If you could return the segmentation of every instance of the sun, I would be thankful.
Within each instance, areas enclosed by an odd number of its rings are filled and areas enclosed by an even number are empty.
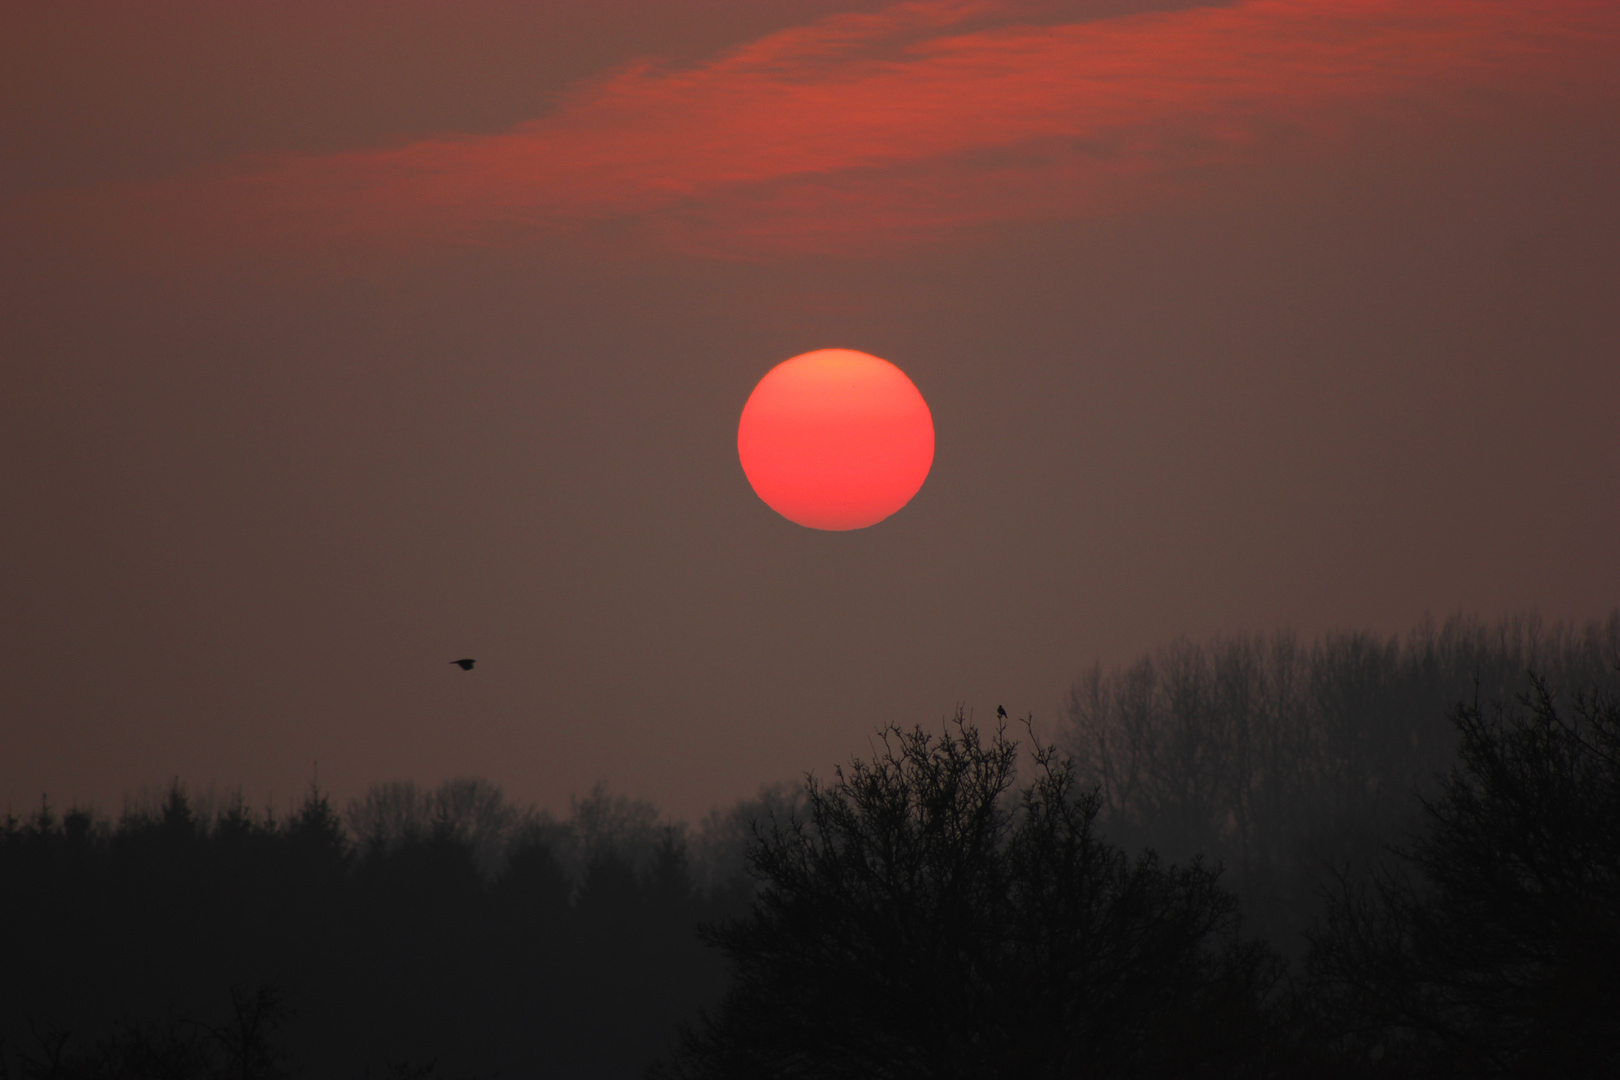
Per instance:
[[[839,531],[866,528],[890,516],[907,504],[924,483],[933,462],[935,438],[932,416],[924,399],[910,379],[894,364],[861,351],[825,348],[797,356],[776,365],[756,386],[743,410],[738,429],[738,455],[746,477],[760,499],[785,518],[808,528]]]

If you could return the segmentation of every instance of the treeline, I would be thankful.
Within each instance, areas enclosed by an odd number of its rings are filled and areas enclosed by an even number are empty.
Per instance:
[[[1529,675],[1529,694],[1487,708],[1462,703],[1449,712],[1461,751],[1432,798],[1421,803],[1421,833],[1392,850],[1371,877],[1332,881],[1325,913],[1309,930],[1303,965],[1291,975],[1277,950],[1243,933],[1237,901],[1202,860],[1169,866],[1150,851],[1128,854],[1096,829],[1102,802],[1054,747],[1018,747],[1003,722],[987,733],[959,717],[943,733],[889,728],[879,754],[809,788],[805,814],[768,825],[750,856],[762,887],[745,915],[704,931],[727,956],[733,978],[719,1007],[690,1029],[658,1074],[676,1080],[787,1078],[949,1080],[1010,1076],[1074,1080],[1101,1078],[1332,1078],[1609,1080],[1620,1068],[1620,700],[1598,693],[1559,704],[1543,679]],[[1020,783],[1014,766],[1029,751],[1034,764]]]
[[[1197,855],[1224,868],[1226,881],[1242,898],[1246,925],[1297,959],[1305,931],[1321,913],[1323,868],[1368,873],[1388,847],[1420,824],[1420,797],[1431,796],[1456,758],[1459,737],[1451,716],[1458,702],[1504,702],[1529,692],[1531,671],[1566,701],[1578,692],[1619,687],[1620,610],[1601,621],[1575,626],[1518,614],[1490,622],[1458,616],[1438,625],[1428,621],[1402,637],[1346,632],[1303,643],[1294,633],[1221,637],[1205,643],[1179,641],[1117,668],[1094,667],[1073,683],[1058,742],[1074,760],[1080,784],[1100,792],[1100,828],[1128,849],[1148,847],[1178,861]]]
[[[694,830],[599,786],[560,819],[512,802],[483,780],[377,784],[338,813],[317,788],[285,816],[171,787],[111,820],[47,804],[0,827],[0,1077],[59,1080],[474,1076],[762,1078],[1523,1076],[1604,1077],[1620,1064],[1620,693],[1620,613],[1580,630],[1525,618],[1426,626],[1400,639],[1341,634],[1307,645],[1288,635],[1175,644],[1115,671],[1094,670],[1076,683],[1058,746],[1017,745],[1018,728],[888,729],[880,756],[712,814]]]
[[[396,1070],[411,1076],[437,1062],[438,1075],[598,1077],[636,1076],[665,1048],[677,1022],[719,995],[721,962],[697,941],[696,926],[739,909],[750,891],[739,874],[747,823],[764,803],[715,814],[693,836],[646,804],[597,789],[561,821],[513,804],[488,782],[460,779],[429,790],[407,783],[380,784],[349,805],[346,823],[317,789],[286,817],[255,810],[238,798],[199,807],[177,783],[155,805],[133,806],[114,823],[77,808],[60,815],[46,803],[25,819],[9,816],[0,828],[0,1025],[0,1067],[54,1076],[146,1075],[102,1068],[164,1052],[188,1061],[213,1061],[225,1052],[208,1032],[240,1022],[244,1000],[261,1012],[255,1052],[335,1078]]]

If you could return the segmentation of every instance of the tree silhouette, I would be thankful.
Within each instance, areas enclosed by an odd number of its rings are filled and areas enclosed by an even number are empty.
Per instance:
[[[1335,899],[1324,927],[1313,936],[1308,966],[1331,1027],[1350,1055],[1386,1072],[1425,1075],[1595,1077],[1620,1075],[1620,809],[1620,704],[1594,696],[1577,699],[1570,715],[1560,712],[1544,680],[1531,676],[1532,692],[1487,718],[1476,704],[1457,706],[1452,718],[1461,737],[1460,758],[1435,799],[1423,803],[1430,831],[1398,852],[1398,862],[1366,888],[1345,888]]]
[[[1265,999],[1279,972],[1274,953],[1238,939],[1235,901],[1203,866],[1165,867],[1151,854],[1133,860],[1095,836],[1096,796],[1076,789],[1069,766],[1049,748],[1035,746],[1033,781],[1014,792],[1019,748],[1000,723],[986,738],[959,714],[942,736],[890,727],[877,758],[838,770],[831,785],[808,782],[807,813],[758,825],[749,863],[760,887],[750,912],[703,931],[729,960],[733,982],[717,1010],[684,1034],[678,1049],[656,1074],[671,1077],[1097,1077],[1151,1075],[1236,1075],[1259,1064],[1270,1020]]]
[[[1246,924],[1295,959],[1304,953],[1304,930],[1322,914],[1318,872],[1323,865],[1364,866],[1422,820],[1414,794],[1437,796],[1436,781],[1455,760],[1458,733],[1448,719],[1452,706],[1476,685],[1494,700],[1530,690],[1524,673],[1533,667],[1554,687],[1620,686],[1611,662],[1620,647],[1620,609],[1584,626],[1545,622],[1533,614],[1488,621],[1458,616],[1439,624],[1427,620],[1400,637],[1368,633],[1332,633],[1306,641],[1287,631],[1268,635],[1222,635],[1205,642],[1178,640],[1111,671],[1097,665],[1074,682],[1058,742],[1073,756],[1081,785],[1098,787],[1103,802],[1099,822],[1106,837],[1128,847],[1151,846],[1172,860],[1200,853],[1226,867],[1225,881],[1242,899]]]

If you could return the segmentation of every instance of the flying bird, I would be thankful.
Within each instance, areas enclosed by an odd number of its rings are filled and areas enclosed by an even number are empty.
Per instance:
[[[1007,719],[1008,715],[1004,707],[999,705],[998,706],[996,713],[999,719]]]
[[[457,665],[464,671],[468,671],[472,670],[476,662],[474,658],[464,658],[462,659],[449,661],[450,664]]]

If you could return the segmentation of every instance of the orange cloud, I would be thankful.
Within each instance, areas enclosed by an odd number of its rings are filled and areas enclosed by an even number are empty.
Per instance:
[[[1351,120],[1375,120],[1415,101],[1439,109],[1461,107],[1459,90],[1531,80],[1613,91],[1620,36],[1620,6],[1609,0],[1267,0],[1056,25],[1021,25],[994,4],[923,0],[871,15],[845,15],[772,35],[699,66],[675,69],[639,64],[581,86],[555,112],[495,136],[437,138],[391,149],[246,161],[130,192],[101,193],[147,220],[230,244],[521,244],[554,237],[622,237],[723,255],[856,250],[947,237],[967,226],[1090,215],[1194,186],[1213,169],[1242,162],[1301,137],[1319,139]]]

